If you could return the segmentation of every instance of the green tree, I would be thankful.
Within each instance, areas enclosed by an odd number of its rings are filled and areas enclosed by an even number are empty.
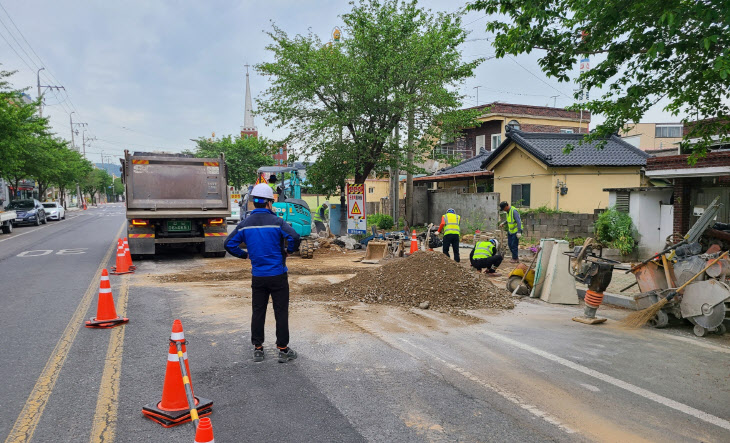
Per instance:
[[[218,157],[222,152],[225,156],[228,172],[229,184],[237,188],[255,182],[258,168],[274,164],[273,155],[275,147],[273,142],[264,138],[250,137],[242,137],[229,135],[221,138],[212,139],[200,138],[196,141],[197,145],[194,154],[198,157]]]
[[[92,169],[88,175],[82,180],[81,185],[82,189],[85,194],[89,194],[92,200],[92,203],[96,203],[96,194],[100,195],[105,194],[108,187],[112,182],[112,177],[104,169]]]
[[[683,142],[683,149],[692,150],[691,162],[705,153],[713,135],[719,134],[727,141],[730,128],[729,109],[730,89],[730,17],[727,0],[637,0],[633,1],[611,0],[566,1],[562,0],[476,0],[467,9],[480,10],[491,15],[485,29],[495,34],[493,45],[498,57],[541,51],[540,66],[547,75],[562,81],[570,81],[578,58],[584,55],[597,56],[590,70],[577,77],[578,86],[585,91],[603,87],[606,92],[582,105],[573,105],[572,110],[581,108],[604,115],[606,119],[588,138],[593,139],[616,133],[628,124],[640,121],[648,109],[664,98],[670,102],[664,109],[674,115],[687,114],[693,119],[718,118],[706,124],[693,126]],[[701,138],[700,142],[691,147],[687,141],[692,138]]]
[[[125,190],[124,184],[123,183],[121,177],[117,177],[116,179],[115,177],[113,184],[112,183],[113,189],[113,194],[117,196],[124,194]]]
[[[267,46],[275,61],[257,65],[256,70],[271,79],[271,85],[257,104],[267,123],[290,130],[289,141],[300,145],[298,157],[316,159],[307,173],[309,182],[330,194],[343,187],[346,178],[353,177],[356,183],[363,183],[371,172],[380,172],[388,166],[400,164],[402,169],[416,169],[406,154],[409,149],[417,158],[432,150],[434,141],[454,133],[456,129],[473,123],[474,113],[455,111],[462,106],[457,86],[473,74],[473,70],[483,59],[463,63],[458,45],[465,40],[466,33],[461,27],[461,13],[432,13],[417,6],[417,1],[383,0],[363,0],[342,16],[344,34],[338,43],[326,44],[315,34],[291,36],[275,25],[268,34],[273,42]],[[412,138],[416,141],[411,148],[405,149],[391,137],[395,129],[402,126],[409,115],[413,115]]]

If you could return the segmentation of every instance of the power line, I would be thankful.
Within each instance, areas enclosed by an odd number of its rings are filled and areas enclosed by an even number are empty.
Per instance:
[[[13,51],[18,57],[28,68],[32,73],[34,70],[26,61],[16,50],[5,37],[1,32],[0,35],[7,44]]]
[[[546,81],[535,74],[530,70],[518,62],[514,57],[507,55],[507,57],[514,61],[516,64],[546,85],[557,92],[558,92],[562,95],[568,98],[572,98],[560,90],[556,88]]]

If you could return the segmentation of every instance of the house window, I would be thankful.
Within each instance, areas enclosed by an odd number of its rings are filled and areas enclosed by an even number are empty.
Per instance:
[[[374,193],[374,187],[369,187],[368,189],[368,193],[370,194]]]
[[[561,128],[560,131],[562,133],[566,133],[570,134],[574,133],[574,131],[573,129],[565,128]]]
[[[480,135],[475,137],[475,141],[476,153],[478,154],[481,150],[485,148],[485,140],[486,136],[484,135]]]
[[[530,184],[512,184],[511,200],[511,204],[518,207],[530,207]]]
[[[655,129],[655,138],[682,138],[682,125],[663,125],[661,126],[657,125]]]
[[[630,200],[630,193],[627,191],[618,191],[616,194],[616,198],[615,209],[620,212],[629,213],[630,208],[629,204]]]
[[[494,134],[492,135],[491,136],[491,150],[495,150],[501,143],[501,135],[499,134]]]
[[[283,149],[281,146],[279,149],[279,154],[282,155],[283,153]]]
[[[512,129],[516,130],[520,130],[521,127],[518,121],[516,120],[511,120],[508,124],[508,126]]]

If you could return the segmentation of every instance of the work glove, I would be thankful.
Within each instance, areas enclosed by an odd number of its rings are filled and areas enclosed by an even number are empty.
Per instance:
[[[516,235],[518,239],[520,239],[522,235],[521,231],[520,233],[519,231]]]
[[[500,228],[504,226],[506,222],[504,222],[504,221],[500,223],[499,226]]]

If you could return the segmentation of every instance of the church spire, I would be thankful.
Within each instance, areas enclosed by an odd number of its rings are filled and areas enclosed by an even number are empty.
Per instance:
[[[254,121],[252,110],[252,100],[249,81],[249,74],[248,69],[250,65],[246,64],[246,85],[245,98],[244,119],[244,123],[241,129],[241,137],[250,136],[257,137],[258,133]]]

